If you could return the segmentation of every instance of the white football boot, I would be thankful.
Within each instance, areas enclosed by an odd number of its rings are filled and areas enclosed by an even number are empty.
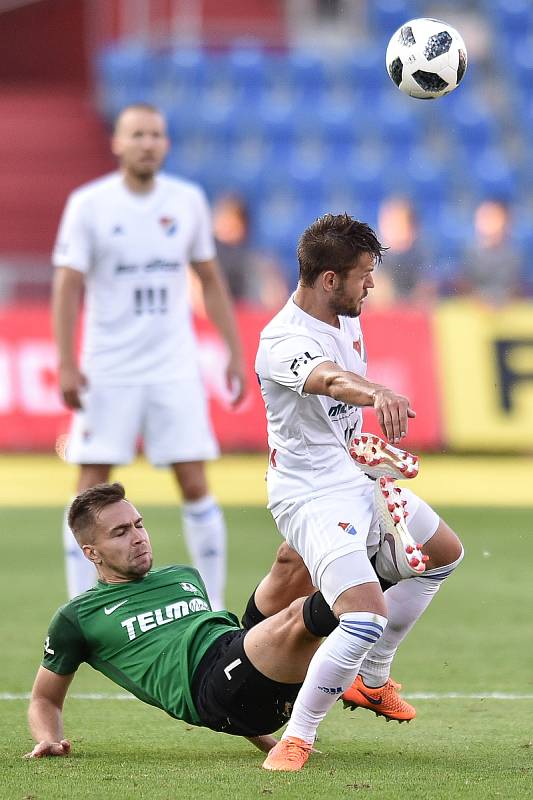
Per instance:
[[[395,447],[375,435],[362,433],[353,438],[348,447],[349,453],[363,471],[372,478],[388,477],[396,479],[409,479],[417,476],[419,469],[419,457],[397,447]]]
[[[386,580],[392,583],[396,583],[402,579],[421,575],[425,570],[429,557],[421,552],[422,545],[416,543],[409,531],[406,522],[408,514],[405,509],[407,501],[402,498],[402,490],[395,485],[394,479],[382,477],[375,481],[374,497],[380,530],[380,547],[376,555],[375,567],[379,575]]]

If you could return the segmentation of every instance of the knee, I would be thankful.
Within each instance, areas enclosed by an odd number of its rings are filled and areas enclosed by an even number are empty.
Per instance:
[[[334,603],[332,610],[339,619],[344,614],[363,612],[376,614],[385,619],[387,618],[387,607],[383,593],[377,581],[363,584],[345,590]]]
[[[429,539],[423,547],[423,552],[429,555],[429,561],[426,568],[429,571],[437,568],[446,567],[451,567],[456,568],[461,562],[464,556],[464,550],[461,541],[454,531],[445,523],[441,520],[438,528],[434,535]]]
[[[306,599],[305,597],[300,597],[291,602],[285,610],[286,618],[286,623],[290,631],[296,634],[300,635],[304,632],[310,636],[316,637],[318,635],[313,631],[311,631],[305,623],[304,606]]]
[[[464,557],[464,548],[461,541],[455,532],[451,530],[451,536],[447,544],[445,554],[447,558],[447,563],[450,564],[454,563],[457,567]]]

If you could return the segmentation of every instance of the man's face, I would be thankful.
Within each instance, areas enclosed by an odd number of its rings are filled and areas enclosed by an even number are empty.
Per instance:
[[[128,581],[142,577],[149,571],[152,565],[152,550],[148,534],[144,527],[142,518],[134,506],[125,499],[103,508],[98,515],[93,544],[84,546],[84,553],[88,551],[98,568],[103,580],[114,582]]]
[[[346,272],[335,276],[336,285],[331,295],[330,308],[333,313],[341,316],[356,317],[360,315],[364,301],[370,289],[374,288],[373,272],[374,268],[374,257],[369,253],[362,253],[353,268]]]
[[[159,113],[140,109],[129,109],[122,114],[118,121],[112,144],[113,154],[118,157],[121,167],[128,173],[140,180],[151,180],[160,168],[169,148],[169,144],[166,132],[165,120]]]

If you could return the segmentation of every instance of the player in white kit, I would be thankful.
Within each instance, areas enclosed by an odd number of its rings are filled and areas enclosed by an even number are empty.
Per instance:
[[[407,489],[398,494],[391,479],[373,480],[361,470],[349,451],[352,442],[361,443],[362,406],[373,406],[384,435],[395,446],[407,434],[408,419],[415,416],[407,398],[366,379],[366,355],[359,318],[367,294],[373,287],[373,268],[381,261],[382,247],[370,227],[345,215],[321,217],[302,234],[298,248],[300,279],[296,292],[263,331],[255,364],[266,408],[270,454],[267,478],[269,507],[285,542],[269,575],[259,585],[248,608],[260,618],[271,615],[295,596],[309,593],[310,582],[321,591],[322,602],[315,603],[312,610],[323,632],[329,614],[332,631],[314,656],[283,738],[267,757],[263,767],[275,770],[298,770],[307,760],[320,721],[341,694],[353,705],[371,708],[392,719],[411,719],[415,711],[399,697],[390,676],[390,666],[397,647],[430,602],[442,582],[461,561],[463,549],[455,534],[426,503]],[[423,548],[408,556],[400,545],[412,536]],[[384,441],[377,448],[384,464],[390,448]],[[384,595],[376,570],[387,588]]]
[[[156,108],[141,103],[124,109],[117,119],[111,147],[119,162],[119,170],[79,188],[70,195],[62,218],[53,257],[55,269],[53,296],[54,329],[59,353],[59,380],[64,402],[75,412],[66,458],[80,466],[78,493],[96,484],[108,481],[112,465],[129,463],[135,455],[138,437],[142,436],[147,457],[153,464],[170,466],[183,496],[183,528],[192,559],[204,579],[214,609],[224,607],[226,535],[223,514],[208,489],[203,461],[217,457],[219,451],[210,426],[187,296],[187,266],[191,265],[201,280],[207,312],[221,333],[228,348],[227,380],[237,403],[245,390],[242,354],[227,288],[217,263],[208,204],[199,186],[158,172],[169,148],[164,117]],[[69,597],[88,589],[96,577],[93,566],[80,554],[65,520],[64,531]],[[85,288],[85,310],[81,364],[77,364],[76,327],[82,292]]]

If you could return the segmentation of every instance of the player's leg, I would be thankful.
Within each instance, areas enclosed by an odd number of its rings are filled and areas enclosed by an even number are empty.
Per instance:
[[[73,535],[68,524],[68,517],[69,505],[65,509],[63,517],[63,544],[68,598],[71,599],[94,585],[97,579],[97,574],[93,564],[84,555]],[[99,483],[107,482],[111,469],[109,465],[85,465],[81,464],[79,470],[77,489],[78,494]]]
[[[215,498],[209,493],[204,461],[218,457],[218,448],[211,430],[203,388],[199,378],[185,381],[175,381],[148,387],[147,411],[144,428],[145,451],[151,462],[157,465],[170,466],[183,498],[182,513],[183,532],[192,561],[201,574],[207,589],[212,607],[216,610],[224,607],[224,595],[226,568],[226,528],[223,514]]]
[[[310,595],[315,591],[309,573],[301,556],[284,541],[278,549],[275,560],[269,572],[261,581],[252,594],[247,604],[242,620],[243,627],[249,629],[263,620],[288,607],[296,598]]]
[[[364,493],[355,498],[344,492],[332,493],[324,498],[310,500],[303,508],[291,511],[286,533],[288,542],[304,557],[312,578],[339,621],[339,625],[322,644],[311,661],[306,677],[296,700],[290,720],[281,742],[270,753],[264,765],[268,769],[293,769],[286,755],[284,741],[292,751],[296,742],[313,743],[318,725],[339,696],[351,685],[367,652],[382,634],[386,624],[386,610],[382,590],[366,553],[366,538],[372,513],[371,486],[368,493]]]
[[[334,616],[339,618],[339,624],[317,650],[311,661],[304,681],[295,701],[289,722],[280,742],[271,750],[263,765],[267,769],[284,771],[298,769],[302,766],[314,741],[319,724],[342,693],[351,686],[359,670],[360,665],[369,649],[381,636],[386,625],[385,605],[379,585],[373,578],[371,564],[364,564],[365,554],[358,552],[342,556],[330,568],[330,575],[325,575],[322,588],[326,593],[348,574],[359,575],[365,582],[344,590],[333,604]],[[260,624],[249,633],[259,629]]]
[[[202,724],[212,729],[250,738],[266,752],[277,743],[270,735],[286,723],[310,662],[320,643],[321,639],[337,626],[337,621],[320,593],[314,593],[311,597],[298,599],[287,608],[256,626],[252,631],[234,630],[222,636],[208,649],[196,670],[191,687],[192,696]],[[310,748],[298,748],[296,755],[301,767],[307,758]]]
[[[337,620],[319,593],[315,593],[307,598],[301,597],[294,601],[287,607],[247,631],[244,641],[244,649],[252,664],[265,676],[280,683],[299,683],[303,682],[311,660],[320,645],[321,638],[328,635],[337,625]],[[305,621],[306,615],[309,621],[309,613],[304,614],[304,604],[308,609],[312,596],[320,598],[325,607],[326,619],[321,625]]]
[[[96,386],[90,383],[90,388],[82,395],[83,408],[74,415],[66,456],[69,462],[80,465],[77,489],[78,493],[99,483],[108,481],[112,465],[127,463],[133,459],[139,427],[141,392],[137,387]],[[95,583],[97,577],[93,564],[85,558],[71,532],[67,522],[68,506],[63,516],[63,539],[68,595],[70,599],[88,589]]]
[[[450,527],[424,502],[406,490],[402,490],[410,513],[407,521],[414,539],[422,543],[422,552],[429,556],[425,571],[418,576],[400,580],[385,591],[388,617],[388,624],[384,635],[370,652],[361,666],[360,676],[366,687],[375,688],[385,685],[389,679],[392,661],[400,644],[429,605],[439,590],[444,580],[452,574],[463,558],[463,550],[460,540]],[[386,576],[388,580],[391,576],[392,565]],[[381,567],[386,564],[382,560]]]
[[[226,526],[222,511],[215,499],[209,492],[205,472],[204,462],[189,462],[187,463],[173,463],[171,467],[183,497],[182,514],[183,533],[194,565],[202,575],[213,609],[218,610],[224,607],[224,594],[226,570]]]
[[[112,466],[108,464],[82,464],[80,467],[77,489],[78,494],[98,484],[108,482],[111,472]]]

